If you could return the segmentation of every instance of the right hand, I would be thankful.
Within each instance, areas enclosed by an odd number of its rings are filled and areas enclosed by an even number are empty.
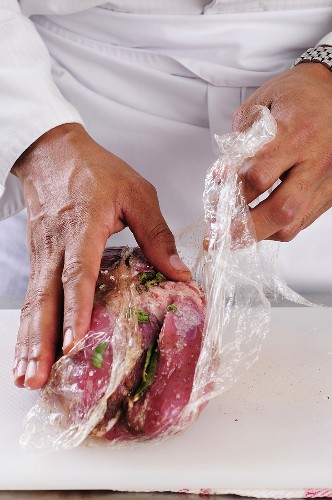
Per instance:
[[[105,244],[109,236],[129,226],[149,262],[169,278],[173,280],[187,280],[191,278],[190,272],[178,257],[173,236],[161,213],[155,188],[124,162],[94,142],[81,125],[67,124],[52,129],[35,142],[18,160],[11,171],[22,181],[28,215],[28,240],[30,256],[30,281],[22,311],[16,349],[14,376],[16,386],[38,389],[47,382],[55,357],[60,334],[64,334],[63,351],[67,352],[89,329],[96,281]]]

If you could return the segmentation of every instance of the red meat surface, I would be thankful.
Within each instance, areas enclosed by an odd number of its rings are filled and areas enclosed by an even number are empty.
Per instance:
[[[130,402],[121,420],[104,436],[108,439],[132,439],[136,436],[155,437],[161,433],[167,431],[169,427],[177,425],[183,409],[188,404],[192,389],[196,365],[199,357],[202,342],[204,311],[201,304],[189,297],[183,296],[182,292],[173,302],[177,309],[167,312],[161,330],[158,341],[159,357],[156,372],[151,386],[143,397],[134,403]]]
[[[194,281],[187,283],[169,281],[149,265],[139,249],[116,248],[105,250],[96,287],[95,300],[89,333],[70,353],[62,357],[55,365],[44,393],[48,403],[55,413],[62,416],[58,420],[62,426],[79,432],[82,427],[95,437],[116,441],[148,439],[158,436],[179,423],[183,411],[190,399],[196,367],[202,346],[205,311],[205,305],[203,293]]]

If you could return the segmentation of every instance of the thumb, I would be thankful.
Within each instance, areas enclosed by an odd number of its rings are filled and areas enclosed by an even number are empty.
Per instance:
[[[137,242],[149,263],[171,280],[180,281],[187,281],[191,279],[191,272],[178,255],[174,237],[163,216],[160,210],[157,194],[155,188],[149,184],[149,189],[145,191],[145,196],[140,200],[139,204],[133,206],[124,213],[127,224],[133,233]]]

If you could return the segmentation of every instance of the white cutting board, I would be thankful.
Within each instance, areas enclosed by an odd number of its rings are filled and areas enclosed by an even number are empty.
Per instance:
[[[331,310],[296,308],[274,308],[272,312],[272,331],[266,340],[259,360],[252,370],[228,392],[210,404],[195,424],[183,434],[159,445],[143,444],[133,449],[89,448],[83,446],[66,452],[47,453],[22,451],[18,444],[23,417],[35,400],[36,394],[13,386],[11,372],[12,357],[19,318],[19,311],[0,311],[0,384],[1,390],[0,423],[0,489],[110,489],[124,491],[177,491],[181,489],[276,489],[332,487],[332,314]]]

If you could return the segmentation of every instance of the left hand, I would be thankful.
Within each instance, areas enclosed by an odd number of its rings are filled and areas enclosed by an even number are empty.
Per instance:
[[[272,186],[280,178],[282,182],[269,196],[251,211],[258,241],[265,239],[281,241],[290,241],[303,229],[307,227],[332,206],[332,72],[319,63],[302,63],[266,83],[253,94],[234,114],[233,129],[243,131],[251,125],[255,105],[263,105],[268,107],[277,122],[277,135],[275,139],[263,147],[254,157],[247,160],[240,168],[239,175],[243,183],[244,194],[248,203],[254,200]]]

